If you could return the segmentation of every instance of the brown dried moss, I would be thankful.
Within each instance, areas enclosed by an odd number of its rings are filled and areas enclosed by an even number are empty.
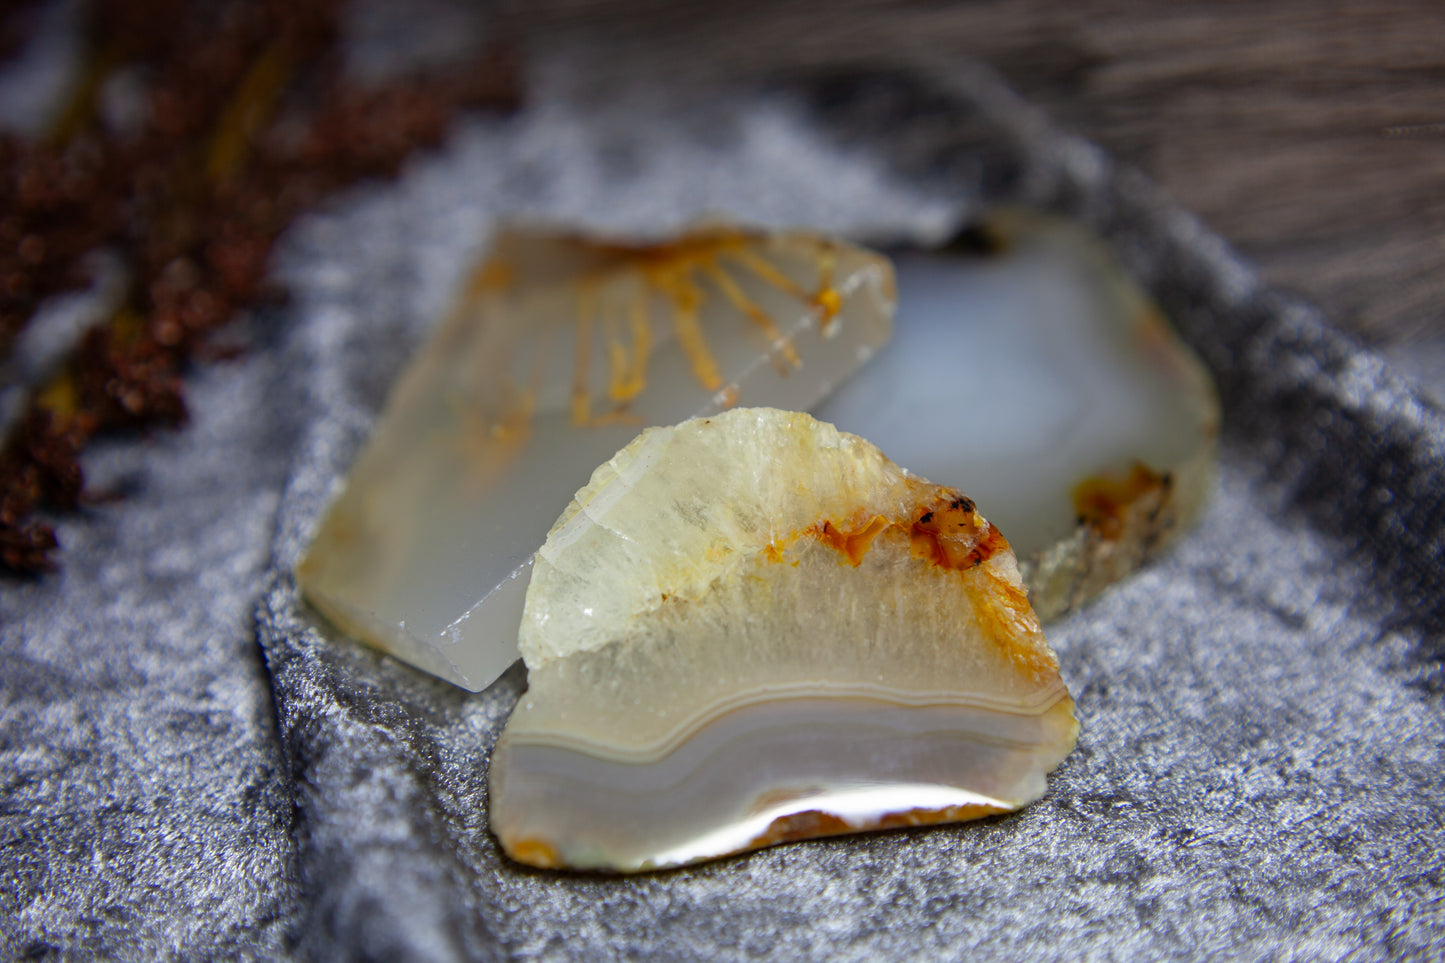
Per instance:
[[[240,311],[277,297],[264,278],[272,243],[293,218],[330,192],[362,178],[391,176],[411,151],[437,144],[454,113],[467,107],[513,108],[519,98],[515,65],[506,50],[494,50],[460,71],[362,91],[343,82],[335,49],[342,4],[336,0],[229,0],[141,0],[125,4],[94,3],[89,22],[90,49],[81,82],[47,138],[34,143],[0,138],[0,344],[2,359],[45,297],[87,284],[86,255],[102,246],[120,254],[130,282],[123,304],[110,321],[86,333],[59,372],[33,392],[24,414],[0,447],[0,567],[25,574],[51,568],[56,541],[52,530],[33,516],[38,509],[73,509],[84,491],[79,456],[90,439],[102,433],[176,424],[186,417],[183,378],[190,364],[216,356],[207,338]],[[144,117],[135,129],[113,130],[98,117],[97,98],[105,80],[121,68],[137,68],[150,78]]]

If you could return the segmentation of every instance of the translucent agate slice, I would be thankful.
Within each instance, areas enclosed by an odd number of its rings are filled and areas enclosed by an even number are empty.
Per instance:
[[[987,221],[984,238],[994,247],[990,254],[905,254],[895,258],[900,295],[896,334],[886,351],[814,411],[819,417],[873,440],[893,458],[928,477],[965,488],[984,505],[1017,552],[1035,610],[1047,623],[1127,574],[1200,515],[1213,482],[1220,409],[1209,374],[1142,291],[1125,276],[1102,245],[1067,221],[1008,210]]]
[[[891,332],[894,281],[887,259],[844,243],[804,232],[766,233],[704,228],[663,244],[608,244],[537,232],[505,231],[464,287],[455,307],[398,380],[375,429],[296,573],[307,600],[343,630],[472,691],[482,689],[515,661],[517,630],[531,557],[558,512],[594,469],[644,427],[722,410],[739,401],[803,408],[813,404],[886,341]]]
[[[491,764],[491,829],[514,860],[546,867],[633,871],[687,864],[789,840],[888,827],[958,821],[1017,809],[1046,792],[1045,775],[1071,751],[1077,734],[1073,705],[1028,601],[1009,544],[960,491],[933,485],[897,467],[868,442],[800,413],[740,408],[720,415],[647,431],[600,468],[555,524],[535,562],[520,635],[530,683],[498,742]]]

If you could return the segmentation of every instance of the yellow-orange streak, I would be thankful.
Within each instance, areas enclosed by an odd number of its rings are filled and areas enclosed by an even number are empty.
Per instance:
[[[511,858],[520,863],[544,869],[558,869],[564,866],[559,853],[549,842],[535,837],[528,837],[509,844],[503,840],[503,847]]]
[[[574,426],[586,426],[590,421],[590,398],[587,382],[591,361],[591,336],[596,310],[596,291],[592,284],[579,285],[578,298],[578,311],[576,323],[576,350],[573,385],[571,400],[571,421]]]
[[[1075,510],[1080,523],[1089,526],[1105,541],[1117,541],[1125,534],[1128,513],[1137,504],[1143,504],[1146,497],[1166,494],[1173,481],[1168,473],[1159,474],[1140,462],[1135,462],[1127,474],[1103,474],[1085,479],[1076,485],[1071,494]]]
[[[826,519],[765,546],[762,557],[773,563],[787,562],[787,546],[804,537],[823,543],[841,554],[840,563],[858,566],[879,536],[893,528],[906,538],[911,555],[935,567],[956,573],[985,635],[995,643],[1014,666],[1038,679],[1057,672],[1057,661],[1048,649],[1035,644],[1041,629],[1023,587],[993,565],[984,564],[998,554],[1011,551],[1007,541],[997,528],[977,514],[973,501],[955,490],[920,483],[911,509],[892,519],[882,515],[853,519],[850,524]]]
[[[776,268],[747,248],[740,247],[729,249],[728,253],[739,261],[763,281],[802,301],[810,301],[808,293],[799,285]]]
[[[495,406],[480,402],[466,407],[459,415],[463,428],[462,438],[465,463],[470,482],[478,492],[482,490],[502,471],[515,460],[531,439],[531,427],[555,330],[549,328],[537,344],[535,354],[530,360],[530,373],[520,386],[507,369],[480,377],[478,396],[497,398]],[[513,357],[510,345],[499,346],[507,367],[520,367],[521,359]],[[497,324],[504,325],[505,320],[498,307]]]
[[[206,172],[211,181],[224,181],[235,175],[245,160],[254,133],[270,118],[293,72],[295,59],[286,40],[280,39],[271,44],[249,68],[236,93],[218,121],[207,151]]]
[[[881,515],[876,515],[861,527],[851,532],[841,530],[827,520],[809,532],[841,553],[843,557],[840,561],[850,563],[854,568],[858,567],[877,535],[892,524],[888,519]]]
[[[689,360],[693,376],[707,391],[716,391],[722,386],[722,379],[715,360],[706,342],[698,317],[698,308],[703,299],[701,291],[687,277],[684,272],[668,275],[654,274],[654,282],[673,298],[674,303],[673,324],[680,344]]]
[[[648,303],[649,291],[647,285],[640,281],[637,286],[637,292],[630,306],[629,321],[633,344],[632,366],[612,399],[623,404],[640,394],[646,388],[646,373],[651,347],[651,331],[648,315]]]
[[[799,367],[800,360],[795,347],[790,340],[785,340],[776,324],[769,315],[746,295],[736,281],[711,258],[700,262],[704,271],[730,302],[762,331],[769,344],[778,348],[789,365],[795,368]]]
[[[626,347],[622,340],[617,312],[608,308],[604,301],[599,309],[604,322],[608,371],[608,395],[611,400],[621,403],[627,400],[628,361]]]
[[[842,307],[842,296],[833,286],[833,279],[837,256],[831,247],[823,246],[818,256],[819,272],[818,290],[812,299],[819,311],[820,329],[826,334],[830,333],[836,322],[836,318]]]
[[[818,260],[820,274],[818,285],[820,291],[827,289],[832,287],[834,271],[836,266],[836,253],[832,247],[825,244],[820,246]]]
[[[483,412],[471,407],[464,408],[458,415],[462,431],[462,447],[468,482],[476,493],[484,490],[518,455],[530,439],[531,422],[535,412],[535,398],[531,391],[517,388],[510,378],[505,378],[502,387],[503,400],[500,410],[494,413]]]
[[[508,262],[499,258],[490,258],[481,264],[472,274],[468,281],[467,292],[468,297],[477,297],[502,292],[514,283],[517,270]]]

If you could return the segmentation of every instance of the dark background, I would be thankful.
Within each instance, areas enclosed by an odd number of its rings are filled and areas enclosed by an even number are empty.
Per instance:
[[[1266,281],[1309,297],[1341,325],[1376,341],[1412,340],[1445,330],[1440,306],[1445,297],[1445,6],[1428,0],[1370,3],[1289,1],[1261,4],[1221,1],[1156,5],[1105,0],[1065,3],[1036,0],[961,3],[791,0],[718,4],[653,0],[515,0],[503,6],[531,47],[568,46],[590,59],[599,77],[645,70],[676,81],[751,76],[791,76],[937,59],[977,58],[988,62],[1064,127],[1096,141],[1117,158],[1137,165],[1257,263]]]

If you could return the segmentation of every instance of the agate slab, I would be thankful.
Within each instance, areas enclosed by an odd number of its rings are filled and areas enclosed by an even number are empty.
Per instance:
[[[686,864],[798,838],[968,819],[1018,808],[1045,793],[1045,775],[1071,751],[1077,732],[1071,701],[1028,601],[1009,544],[966,495],[901,471],[870,444],[801,413],[737,408],[714,417],[647,431],[599,468],[554,526],[536,559],[519,638],[530,681],[492,756],[490,826],[512,858],[539,866],[632,871]]]
[[[745,403],[808,408],[889,338],[895,288],[887,259],[839,241],[803,232],[761,233],[723,227],[702,229],[661,244],[615,244],[544,232],[504,231],[465,284],[452,311],[400,377],[368,443],[324,518],[296,575],[306,599],[343,631],[472,691],[485,687],[517,658],[516,635],[530,562],[552,519],[594,468],[649,424],[663,424]]]
[[[873,440],[896,461],[938,482],[964,488],[983,505],[1016,550],[1035,611],[1047,623],[1131,572],[1198,517],[1213,486],[1220,413],[1211,377],[1140,288],[1126,277],[1105,247],[1072,222],[1020,210],[1002,210],[983,221],[968,250],[896,255],[900,297],[895,338],[857,377],[814,409],[818,417]]]

